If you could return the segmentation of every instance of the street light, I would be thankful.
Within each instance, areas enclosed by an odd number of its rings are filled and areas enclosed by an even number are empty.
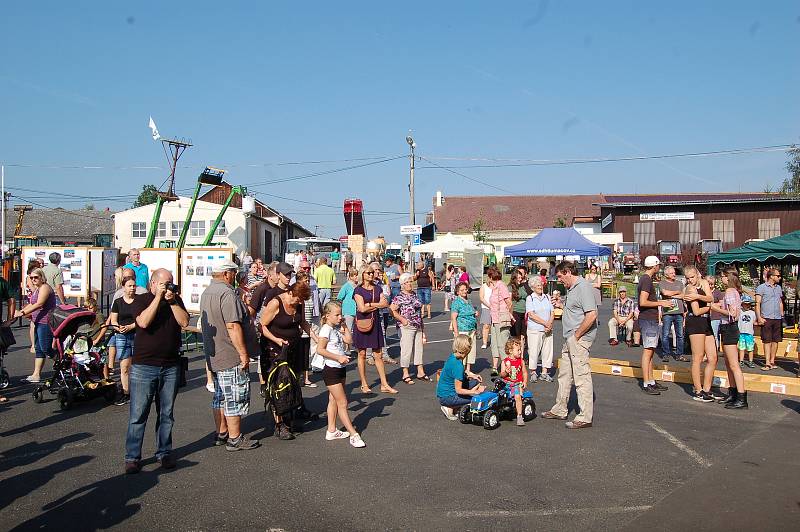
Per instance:
[[[415,150],[416,144],[411,135],[407,135],[406,141],[410,148],[410,179],[409,183],[410,205],[410,224],[415,225],[414,189]],[[411,255],[411,236],[408,237],[409,253],[409,258]]]

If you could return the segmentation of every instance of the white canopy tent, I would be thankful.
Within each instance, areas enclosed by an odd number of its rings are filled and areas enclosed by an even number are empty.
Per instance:
[[[437,238],[434,241],[418,245],[412,246],[411,251],[417,253],[439,253],[462,252],[466,249],[470,249],[478,247],[475,242],[461,237],[455,236],[450,232],[445,235]]]

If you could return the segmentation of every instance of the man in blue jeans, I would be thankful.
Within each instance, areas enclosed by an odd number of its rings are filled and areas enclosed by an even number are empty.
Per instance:
[[[670,355],[677,361],[688,361],[684,356],[684,325],[685,303],[682,298],[684,287],[683,283],[676,279],[676,272],[674,266],[665,266],[664,271],[664,278],[660,282],[658,288],[663,299],[671,299],[672,304],[671,308],[662,308],[661,349],[661,355],[662,361],[666,362]],[[670,337],[673,325],[676,345],[673,353]]]
[[[188,325],[189,316],[179,295],[166,287],[174,288],[172,275],[167,269],[158,269],[153,272],[149,284],[149,292],[134,297],[133,310],[136,316],[136,332],[129,381],[130,403],[129,420],[125,448],[125,474],[135,474],[141,470],[141,450],[148,417],[152,403],[156,401],[156,457],[164,469],[173,469],[176,463],[172,450],[173,407],[178,388],[180,363],[181,330]]]

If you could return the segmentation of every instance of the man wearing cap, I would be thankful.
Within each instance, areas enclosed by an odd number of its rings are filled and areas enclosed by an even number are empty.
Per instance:
[[[613,304],[613,317],[608,321],[609,339],[609,344],[615,346],[620,343],[617,339],[618,333],[619,328],[625,328],[626,332],[626,342],[629,348],[632,344],[632,339],[634,320],[634,302],[627,297],[627,287],[621,286],[618,292],[618,297]]]
[[[212,281],[202,294],[200,302],[201,324],[206,362],[212,373],[214,385],[214,396],[212,400],[212,407],[216,427],[215,446],[225,445],[227,451],[250,450],[259,446],[259,442],[248,439],[241,431],[241,418],[248,415],[250,392],[249,357],[259,351],[254,327],[246,306],[233,289],[233,285],[238,268],[235,263],[227,261],[214,267],[212,271]]]
[[[292,278],[294,275],[294,270],[292,266],[285,262],[271,263],[267,270],[267,282],[263,283],[256,288],[253,292],[249,308],[250,315],[255,317],[264,305],[265,306],[273,298],[287,291]]]
[[[673,306],[671,300],[659,300],[654,286],[653,277],[660,271],[660,260],[655,256],[647,256],[644,261],[645,273],[640,276],[638,287],[639,323],[642,339],[643,352],[641,362],[643,377],[643,391],[650,395],[659,395],[668,388],[654,381],[652,358],[660,336],[659,319],[659,307],[669,308]]]

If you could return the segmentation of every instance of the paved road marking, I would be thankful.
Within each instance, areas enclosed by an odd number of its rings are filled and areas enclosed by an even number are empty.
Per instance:
[[[512,517],[573,515],[609,513],[614,514],[618,513],[639,512],[650,510],[653,506],[647,505],[641,506],[608,507],[604,508],[566,508],[550,509],[528,510],[486,510],[464,511],[450,511],[447,513],[448,517],[468,518],[469,517]]]
[[[661,434],[677,447],[688,454],[703,467],[710,467],[711,463],[670,433],[651,421],[645,421],[645,423],[657,432]]]

